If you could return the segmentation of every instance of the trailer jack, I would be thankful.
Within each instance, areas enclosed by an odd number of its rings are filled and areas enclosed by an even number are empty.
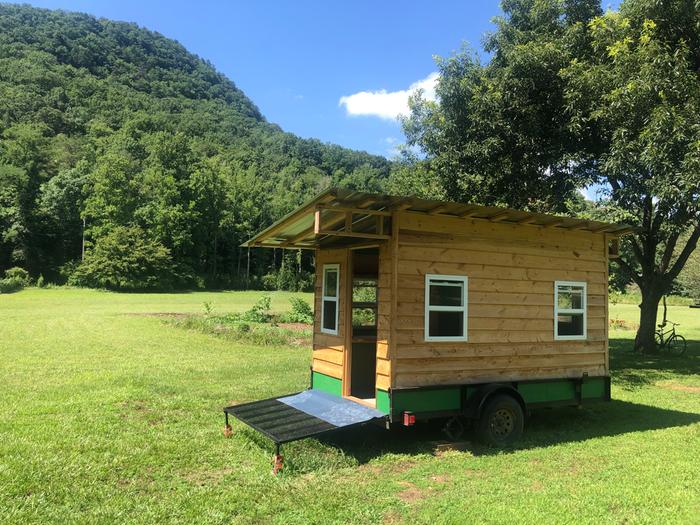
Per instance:
[[[225,413],[225,425],[223,431],[223,435],[227,438],[231,437],[233,433],[232,427],[229,422],[228,415],[228,413]]]
[[[284,456],[280,454],[280,446],[276,445],[275,449],[275,453],[273,457],[273,467],[272,471],[273,475],[277,475],[282,471],[283,467]]]

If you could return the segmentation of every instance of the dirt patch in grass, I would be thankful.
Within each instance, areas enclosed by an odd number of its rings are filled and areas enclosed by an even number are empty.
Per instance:
[[[141,313],[135,312],[137,313],[127,313],[122,315],[133,317],[145,317],[168,318],[173,318],[182,319],[192,314],[177,312],[149,312]]]
[[[281,328],[297,332],[307,331],[312,329],[312,325],[303,323],[279,323],[276,325]]]
[[[225,477],[235,472],[234,468],[221,468],[219,469],[200,469],[186,472],[180,475],[182,478],[191,484],[198,486],[205,486],[218,485],[223,481]]]
[[[382,524],[385,525],[395,525],[399,524],[406,523],[405,519],[398,511],[394,510],[389,511],[383,515]]]
[[[445,483],[449,482],[452,478],[448,475],[446,474],[442,474],[440,475],[436,475],[430,476],[430,480],[436,483]]]
[[[397,461],[389,463],[375,464],[365,464],[358,467],[358,472],[370,473],[375,475],[386,474],[396,474],[405,472],[414,467],[418,462],[409,460],[407,461]]]
[[[406,488],[397,494],[401,500],[407,503],[412,503],[423,500],[433,495],[434,489],[430,488],[424,489],[417,487],[412,482],[402,481],[398,483]]]
[[[690,386],[680,384],[676,383],[660,383],[655,383],[658,387],[670,390],[683,392],[700,394],[700,387]]]
[[[122,410],[119,416],[123,419],[139,419],[144,420],[151,426],[158,425],[164,421],[164,416],[161,415],[155,412],[148,406],[146,401],[142,400],[131,400],[120,403],[120,405]]]

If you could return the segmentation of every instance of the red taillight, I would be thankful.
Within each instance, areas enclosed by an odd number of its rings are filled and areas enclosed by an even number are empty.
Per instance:
[[[415,424],[416,420],[415,414],[411,412],[404,412],[403,415],[403,425],[406,426],[411,426]]]

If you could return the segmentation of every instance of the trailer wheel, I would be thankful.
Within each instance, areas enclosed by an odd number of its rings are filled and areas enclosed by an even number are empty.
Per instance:
[[[480,441],[491,446],[501,447],[513,444],[522,436],[524,424],[524,414],[519,402],[509,395],[497,395],[488,401],[483,410],[477,425],[477,435]]]

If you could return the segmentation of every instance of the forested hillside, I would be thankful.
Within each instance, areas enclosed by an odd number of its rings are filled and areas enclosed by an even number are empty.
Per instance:
[[[266,121],[258,109],[233,82],[174,41],[137,26],[78,14],[0,3],[0,270],[19,265],[34,275],[57,281],[72,275],[75,282],[91,285],[130,288],[122,274],[131,272],[135,287],[190,286],[195,282],[224,286],[236,284],[247,265],[246,254],[237,246],[249,236],[329,184],[376,191],[391,169],[387,159],[295,136]],[[274,265],[270,253],[252,253],[251,272],[262,276]],[[81,267],[83,229],[87,240],[86,260]]]

